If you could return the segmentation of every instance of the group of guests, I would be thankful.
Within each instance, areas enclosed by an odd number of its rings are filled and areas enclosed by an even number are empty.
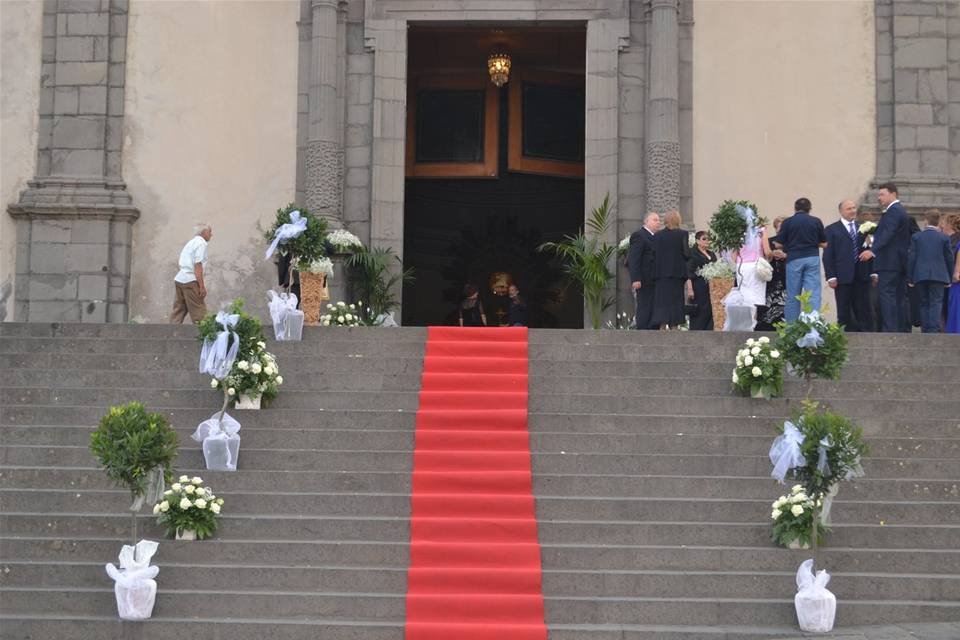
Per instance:
[[[828,288],[834,289],[838,321],[849,331],[909,332],[912,326],[920,326],[924,333],[960,333],[960,215],[942,216],[936,209],[925,213],[923,230],[899,202],[896,184],[886,183],[878,188],[878,200],[883,214],[873,230],[858,225],[858,206],[853,200],[845,200],[838,205],[839,219],[825,227],[820,219],[809,214],[812,208],[809,198],[797,198],[792,216],[773,219],[774,235],[769,237],[766,229],[749,226],[742,246],[727,257],[736,267],[736,288],[742,304],[752,307],[755,331],[773,331],[777,322],[797,320],[801,311],[798,296],[807,290],[812,308],[821,309],[821,264]],[[628,266],[636,302],[635,329],[666,329],[681,326],[688,316],[690,330],[710,330],[714,328],[709,282],[698,273],[702,267],[719,259],[710,247],[707,231],[696,231],[694,246],[689,246],[677,212],[669,212],[661,219],[657,213],[647,214],[642,228],[630,236]]]
[[[459,326],[474,327],[489,326],[486,313],[479,295],[479,288],[474,284],[465,284],[463,291],[463,296],[458,306],[458,318]],[[508,287],[509,305],[507,320],[507,326],[527,326],[527,304],[520,295],[519,287],[511,283]]]

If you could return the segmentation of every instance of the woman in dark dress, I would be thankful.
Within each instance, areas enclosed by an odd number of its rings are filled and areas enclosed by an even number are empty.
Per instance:
[[[654,235],[653,242],[655,257],[655,279],[654,307],[652,317],[652,325],[659,325],[662,330],[680,326],[685,321],[684,306],[685,298],[684,291],[688,278],[687,260],[690,254],[687,231],[680,229],[681,218],[679,212],[669,212],[664,216],[665,228]]]
[[[699,270],[707,264],[718,261],[715,253],[709,250],[709,238],[706,231],[697,231],[696,236],[696,245],[691,252],[691,256],[688,260],[688,277],[692,283],[693,301],[696,311],[690,320],[690,330],[705,330],[712,331],[714,327],[713,315],[710,294],[709,281],[697,274]]]
[[[464,297],[460,304],[458,309],[459,315],[459,326],[463,327],[480,326],[486,326],[486,319],[482,303],[479,298],[478,288],[472,284],[467,284],[464,288]]]
[[[768,240],[772,253],[770,263],[773,269],[773,276],[766,286],[766,305],[757,308],[757,321],[754,331],[775,332],[775,324],[784,320],[784,308],[786,297],[786,254],[781,250],[776,248],[774,243],[779,241],[779,230],[784,218],[779,216],[772,221],[776,234]]]

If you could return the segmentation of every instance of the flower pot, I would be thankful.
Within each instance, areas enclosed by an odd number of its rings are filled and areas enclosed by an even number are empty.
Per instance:
[[[301,308],[304,314],[304,320],[305,324],[314,325],[318,324],[321,313],[321,309],[322,301],[330,298],[327,288],[326,276],[307,272],[300,272],[301,286]]]
[[[251,397],[245,394],[241,394],[235,402],[235,409],[259,410],[261,407],[261,403],[262,395],[258,395],[255,397]]]
[[[734,280],[731,278],[722,278],[709,280],[711,306],[713,311],[714,331],[722,331],[726,316],[725,307],[723,301],[733,288]]]
[[[196,530],[179,530],[176,535],[176,540],[192,541],[196,539]]]
[[[801,543],[800,538],[796,538],[787,545],[789,549],[799,550],[803,550],[810,549],[811,545],[808,543]]]

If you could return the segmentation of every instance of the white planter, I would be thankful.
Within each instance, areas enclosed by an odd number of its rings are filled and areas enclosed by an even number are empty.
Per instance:
[[[261,403],[262,395],[259,395],[254,398],[249,397],[245,393],[239,396],[235,402],[235,409],[259,410],[261,407]]]
[[[129,584],[115,583],[115,596],[117,604],[119,617],[124,620],[135,621],[146,620],[150,618],[154,607],[157,589],[157,583],[151,579],[142,579]]]
[[[192,541],[196,540],[196,530],[182,530],[177,532],[176,536],[176,540]]]

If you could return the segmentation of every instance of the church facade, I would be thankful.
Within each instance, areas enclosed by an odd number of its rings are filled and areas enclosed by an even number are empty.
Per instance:
[[[586,0],[312,0],[221,2],[122,0],[7,1],[0,4],[3,39],[2,193],[7,211],[0,215],[0,318],[21,321],[164,321],[170,307],[177,254],[199,220],[213,226],[209,268],[210,307],[241,295],[259,309],[277,274],[263,258],[263,235],[278,208],[294,201],[374,246],[390,246],[418,276],[403,292],[403,321],[410,324],[442,323],[464,281],[504,283],[507,274],[532,296],[542,295],[542,326],[578,326],[582,319],[579,299],[566,295],[536,245],[576,232],[590,211],[609,195],[613,223],[605,239],[612,244],[639,227],[646,211],[680,210],[687,228],[700,230],[724,199],[751,199],[767,218],[790,214],[795,197],[810,197],[816,214],[829,221],[845,197],[874,206],[873,184],[894,179],[911,210],[960,211],[960,3],[953,0]],[[491,82],[489,62],[495,54],[509,55],[511,75],[500,86]],[[617,266],[619,308],[629,310],[627,273]]]

